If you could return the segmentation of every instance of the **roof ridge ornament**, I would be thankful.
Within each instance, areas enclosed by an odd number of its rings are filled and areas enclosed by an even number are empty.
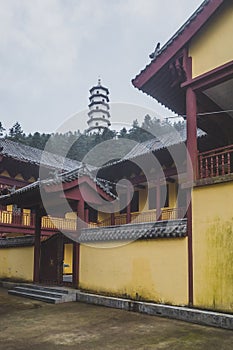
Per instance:
[[[160,42],[158,42],[156,46],[154,51],[149,55],[149,59],[150,57],[152,61],[153,60],[158,56],[160,49]]]

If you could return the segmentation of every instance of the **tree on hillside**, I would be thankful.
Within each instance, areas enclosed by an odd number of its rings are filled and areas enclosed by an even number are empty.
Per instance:
[[[48,134],[44,134],[46,133],[41,134],[38,132],[36,132],[32,135],[31,133],[25,137],[25,143],[30,146],[33,147],[38,148],[42,150],[45,148],[46,143],[50,137],[52,135]]]
[[[19,141],[23,142],[24,138],[25,140],[25,135],[20,124],[18,123],[20,122],[16,122],[9,130],[9,134],[8,138],[13,141]]]
[[[3,127],[2,122],[0,122],[0,137],[3,136],[3,133],[6,129]]]
[[[139,125],[138,121],[134,120],[130,129],[122,128],[118,133],[113,130],[106,129],[102,132],[96,133],[90,135],[85,132],[81,133],[79,130],[75,131],[70,131],[64,134],[58,133],[52,134],[48,134],[36,132],[32,134],[25,135],[19,122],[16,122],[9,130],[9,134],[4,137],[43,150],[47,144],[50,152],[62,155],[80,161],[87,160],[86,155],[89,154],[88,158],[95,163],[95,147],[98,146],[98,161],[104,165],[106,156],[105,151],[108,151],[109,153],[107,158],[118,159],[120,154],[122,155],[129,151],[128,148],[130,144],[127,139],[136,141],[140,143],[158,136],[171,131],[172,125],[166,122],[161,122],[161,120],[156,118],[152,118],[147,113],[141,125]],[[107,147],[104,141],[113,140],[115,139],[126,139],[125,142],[118,142],[116,149]],[[181,129],[183,126],[183,122],[179,122],[174,124],[177,129]],[[2,136],[4,129],[0,122],[0,136]],[[102,143],[103,151],[100,146]]]

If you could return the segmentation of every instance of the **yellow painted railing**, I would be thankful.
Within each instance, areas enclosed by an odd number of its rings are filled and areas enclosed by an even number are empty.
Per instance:
[[[29,227],[33,228],[35,224],[35,218],[34,214],[26,213],[14,213],[11,211],[0,211],[0,224],[12,225],[20,227]],[[75,231],[77,227],[77,219],[68,219],[56,217],[43,216],[42,219],[42,229],[46,230],[64,230]],[[123,225],[127,223],[127,214],[118,214],[111,218],[111,217],[104,220],[96,223],[90,222],[88,225],[90,228],[103,227],[115,225]],[[135,212],[131,213],[130,217],[131,217],[130,223],[137,223],[156,222],[156,210],[151,210],[146,212]],[[185,216],[185,208],[163,208],[160,215],[159,220],[172,220],[182,218]]]
[[[10,211],[1,211],[1,213],[0,217],[1,223],[10,224],[12,223],[12,212]]]
[[[2,211],[4,210],[0,211],[0,224],[12,225],[20,227],[34,227],[35,223],[35,216],[34,214],[26,213],[15,213],[11,211]],[[75,231],[77,226],[77,220],[75,219],[66,219],[57,217],[53,217],[46,216],[42,217],[42,229],[59,230],[68,230]]]
[[[131,218],[130,222],[131,224],[138,223],[155,222],[156,220],[156,210],[149,210],[151,211],[141,212],[134,212],[130,214]],[[162,208],[159,220],[173,220],[186,217],[185,216],[186,212],[185,208]],[[127,214],[119,214],[114,216],[114,223],[113,225],[123,225],[127,223]],[[107,226],[111,226],[112,225],[110,217],[107,220],[101,221],[97,223],[90,223],[87,225],[91,228]]]
[[[77,226],[77,220],[75,219],[67,219],[56,217],[51,217],[45,216],[43,217],[42,218],[42,225],[41,225],[43,229],[55,229],[66,230],[70,230],[75,231]]]

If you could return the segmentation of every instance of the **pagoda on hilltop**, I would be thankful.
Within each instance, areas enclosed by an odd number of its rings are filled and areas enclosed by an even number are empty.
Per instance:
[[[89,109],[88,116],[88,120],[87,122],[88,126],[87,133],[91,134],[95,132],[100,132],[107,128],[108,129],[111,124],[110,121],[109,104],[109,100],[108,96],[109,94],[109,90],[101,84],[101,80],[99,77],[97,85],[92,87],[90,90],[90,98],[89,96],[90,104],[88,105]]]

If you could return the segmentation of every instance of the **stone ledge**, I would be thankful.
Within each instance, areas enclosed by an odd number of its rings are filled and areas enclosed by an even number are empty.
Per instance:
[[[193,308],[174,306],[145,302],[135,301],[133,300],[99,295],[77,291],[76,296],[76,301],[82,302],[109,307],[122,309],[124,310],[138,312],[151,315],[168,318],[175,319],[207,326],[210,326],[232,330],[233,330],[233,315],[225,313],[221,313],[212,311],[207,311]]]
[[[194,187],[199,187],[204,186],[217,184],[229,182],[233,181],[233,174],[229,174],[227,175],[223,175],[207,178],[205,178],[197,180],[196,181],[194,184]]]
[[[0,238],[0,248],[7,248],[20,247],[24,247],[33,246],[34,244],[34,236],[30,235],[32,236],[23,236],[7,238]]]
[[[124,241],[142,239],[177,238],[187,237],[187,219],[176,219],[178,220],[161,221],[148,223],[128,224],[116,226],[112,226],[95,228],[88,228],[82,229],[81,234],[79,238],[80,243],[95,242],[119,241]]]

